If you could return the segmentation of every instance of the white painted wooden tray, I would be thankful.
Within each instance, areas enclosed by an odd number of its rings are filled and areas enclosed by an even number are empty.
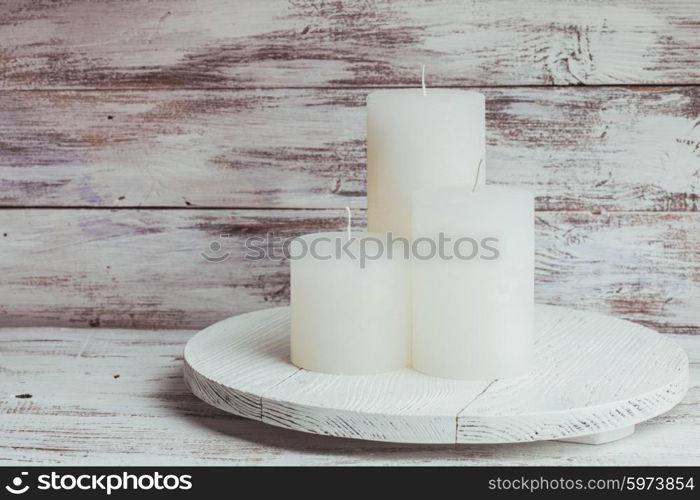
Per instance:
[[[511,380],[461,381],[431,377],[409,369],[376,375],[327,375],[299,369],[289,362],[289,307],[268,309],[229,318],[198,332],[185,347],[185,379],[192,392],[205,402],[231,413],[289,429],[334,436],[382,441],[421,443],[500,443],[558,439],[595,444],[621,438],[634,432],[634,425],[671,409],[682,399],[687,389],[688,359],[684,351],[671,340],[643,326],[603,315],[538,304],[536,308],[536,365],[529,375]]]

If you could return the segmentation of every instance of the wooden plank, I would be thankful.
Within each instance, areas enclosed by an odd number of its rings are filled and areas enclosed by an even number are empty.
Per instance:
[[[102,2],[80,1],[53,3],[12,0],[3,3],[0,13],[0,86],[5,88],[210,87],[416,85],[420,63],[428,63],[428,83],[434,85],[558,85],[640,83],[700,83],[700,6],[696,0],[619,0],[615,2],[534,0],[524,5],[516,0],[480,2],[406,0],[400,3],[378,0],[343,2],[280,0],[201,0]]]
[[[279,359],[289,360],[290,345],[289,336],[289,315],[286,307],[267,309],[229,318],[210,326],[187,344],[184,355],[185,381],[193,394],[217,407],[243,417],[262,420],[262,399],[260,395],[270,390],[300,370],[290,363],[279,363]],[[199,372],[206,372],[206,376],[199,376]]]
[[[200,328],[234,314],[288,302],[289,262],[283,259],[279,248],[284,237],[345,226],[343,210],[195,210],[0,209],[0,325],[46,325],[160,328]],[[628,213],[544,212],[537,214],[536,298],[539,302],[607,313],[667,332],[700,333],[700,242],[700,213]],[[269,234],[276,259],[246,260],[245,238]],[[364,212],[355,210],[357,228],[364,226]],[[216,263],[205,260],[201,253],[228,259]],[[216,241],[222,248],[212,252],[210,245]]]
[[[525,441],[586,436],[593,442],[599,436],[602,440],[611,431],[624,429],[644,421],[651,415],[659,415],[672,409],[685,395],[688,385],[688,358],[683,350],[663,336],[633,323],[585,311],[540,306],[536,311],[535,370],[525,378],[497,380],[459,413],[457,421],[457,443],[493,443],[507,441]]]
[[[289,90],[106,92],[0,92],[0,204],[7,206],[116,206],[334,208],[365,206],[365,102],[367,90]],[[536,193],[538,210],[608,210],[697,211],[700,204],[700,87],[640,89],[611,88],[487,89],[487,175],[490,182],[520,185]]]
[[[35,210],[0,210],[0,304],[1,324],[43,326],[58,325],[146,327],[200,328],[237,313],[286,303],[288,296],[289,263],[281,260],[245,260],[244,242],[247,237],[264,235],[268,232],[283,237],[343,226],[345,214],[321,211],[150,210]],[[219,263],[205,260],[203,253],[215,258],[231,256]],[[210,249],[213,242],[223,246],[217,251]]]
[[[594,214],[582,212],[578,213],[539,213],[536,222],[536,302],[570,306],[577,309],[601,312],[640,323],[663,332],[696,333],[700,331],[700,246],[698,226],[700,218],[697,214]]]
[[[327,375],[305,370],[300,371],[263,395],[262,404],[262,421],[276,426],[325,435],[369,439],[381,441],[420,443],[455,443],[456,413],[488,387],[490,381],[469,381],[449,380],[426,376],[408,368],[390,373],[367,375]]]
[[[273,465],[315,464],[320,465],[430,465],[700,465],[697,454],[700,443],[700,337],[684,335],[669,336],[686,350],[691,361],[690,390],[684,401],[670,412],[639,426],[632,437],[600,447],[551,442],[512,445],[426,446],[371,442],[309,435],[230,416],[198,400],[187,389],[182,379],[182,349],[191,332],[93,329],[30,328],[32,329],[0,329],[0,463],[11,465],[202,465],[206,464]],[[15,395],[32,395],[22,399]]]

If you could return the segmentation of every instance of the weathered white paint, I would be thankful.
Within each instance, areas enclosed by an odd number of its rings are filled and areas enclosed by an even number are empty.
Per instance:
[[[538,300],[614,313],[669,332],[699,331],[697,219],[694,214],[630,215],[628,211],[691,212],[698,211],[698,81],[698,2],[646,0],[560,2],[537,0],[526,7],[512,0],[464,4],[456,0],[339,2],[183,0],[167,1],[32,3],[11,0],[0,5],[0,87],[0,196],[2,233],[0,240],[0,324],[159,327],[200,327],[233,314],[287,301],[287,263],[242,263],[239,251],[226,269],[202,266],[197,253],[229,228],[239,232],[265,230],[270,220],[289,233],[317,229],[335,216],[306,217],[309,212],[257,212],[249,229],[225,208],[362,208],[365,204],[365,95],[371,87],[418,85],[420,63],[427,63],[427,86],[487,86],[488,168],[490,181],[527,187],[536,194],[538,211],[566,211],[539,217]],[[85,214],[65,207],[144,207],[225,209],[167,215],[149,212]],[[16,207],[62,207],[53,213],[14,211]],[[622,84],[628,87],[551,87],[583,82],[587,85]]]
[[[610,432],[620,431],[670,410],[684,397],[688,384],[688,357],[680,347],[652,330],[633,323],[601,315],[557,307],[540,305],[536,307],[536,335],[534,368],[528,375],[514,379],[469,382],[431,377],[409,369],[374,375],[331,375],[297,369],[278,351],[268,352],[270,342],[280,343],[288,334],[288,307],[250,313],[213,325],[194,336],[185,349],[185,378],[198,397],[226,411],[289,429],[333,436],[408,443],[505,443],[594,436],[591,440],[610,438]],[[261,414],[242,412],[237,402],[243,397],[261,401]],[[259,334],[269,329],[270,318],[274,318],[274,332],[257,341]],[[250,390],[249,379],[259,385],[256,393]]]
[[[399,3],[381,0],[330,2],[325,1],[247,0],[200,0],[104,2],[39,3],[26,7],[24,0],[9,0],[1,6],[0,38],[11,48],[1,55],[2,85],[6,88],[127,87],[324,86],[420,84],[420,64],[425,63],[427,85],[506,85],[541,84],[700,83],[697,22],[700,17],[700,7],[695,0],[618,0],[614,2],[531,0],[525,6],[516,0],[480,2],[405,0]]]
[[[374,442],[326,437],[286,430],[247,419],[234,417],[198,400],[185,386],[182,376],[182,348],[194,332],[185,331],[35,328],[0,329],[0,463],[11,465],[188,465],[364,465],[700,465],[700,337],[685,335],[666,335],[683,347],[690,356],[690,391],[682,402],[667,413],[637,426],[635,434],[627,438],[601,447],[548,441],[506,445],[416,445]],[[16,398],[22,394],[32,394],[32,398]]]
[[[238,315],[218,323],[217,328],[233,332],[243,330],[250,332],[250,336],[231,335],[223,337],[212,335],[215,331],[207,329],[188,343],[185,354],[191,362],[185,364],[185,380],[194,394],[219,408],[232,411],[238,415],[259,420],[262,413],[259,394],[297,372],[298,368],[288,363],[280,363],[280,360],[287,360],[289,356],[288,316],[283,308],[274,308],[255,312],[256,324],[251,323],[248,315]],[[218,366],[203,377],[198,377],[191,371],[191,367],[212,362]],[[229,390],[230,385],[238,388],[235,393]],[[230,366],[238,367],[236,372],[231,371]]]
[[[580,311],[555,308],[550,311],[555,318],[550,325],[538,328],[539,337],[536,347],[536,369],[531,377],[496,381],[477,399],[457,416],[457,442],[499,442],[513,440],[525,441],[593,435],[592,441],[602,441],[609,432],[623,429],[670,410],[686,393],[687,359],[685,352],[652,330],[633,323],[608,316]]]
[[[279,90],[40,92],[0,92],[0,185],[0,206],[164,207],[339,208],[365,206],[366,89],[289,89]],[[537,210],[698,211],[700,190],[697,178],[700,161],[700,87],[628,88],[519,88],[485,89],[487,116],[487,175],[490,182],[524,187],[535,193]]]
[[[282,238],[324,230],[343,230],[346,223],[344,210],[57,210],[0,210],[0,325],[47,325],[121,327],[202,327],[238,313],[288,303],[289,263],[285,260],[246,260],[245,239],[270,232]],[[700,327],[700,287],[696,286],[700,275],[700,215],[692,213],[660,214],[629,213],[541,212],[537,215],[536,250],[536,300],[540,302],[604,312],[643,323],[666,332],[697,332]],[[204,261],[202,252],[230,258],[219,263]],[[221,242],[223,249],[218,253],[209,252],[211,242]],[[364,212],[355,211],[358,228],[364,226]]]

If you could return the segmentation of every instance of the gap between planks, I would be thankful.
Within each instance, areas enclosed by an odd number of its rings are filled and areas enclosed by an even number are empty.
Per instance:
[[[268,91],[291,90],[322,90],[326,91],[343,90],[366,90],[370,91],[412,88],[420,88],[420,81],[418,77],[415,85],[386,85],[309,86],[276,86],[272,87],[258,86],[220,86],[204,87],[150,86],[146,87],[134,86],[104,87],[55,87],[23,88],[2,88],[0,92],[19,92],[23,93],[40,92],[107,92],[190,91]],[[427,88],[462,89],[517,89],[524,88],[528,89],[573,88],[579,89],[588,88],[594,89],[611,88],[647,89],[662,88],[691,88],[700,87],[700,81],[691,83],[652,83],[586,84],[523,84],[483,85],[445,85],[427,86]]]
[[[499,379],[493,379],[488,383],[486,387],[460,409],[455,416],[455,444],[460,444],[458,443],[459,433],[459,416],[471,405],[476,401],[490,389]]]
[[[259,398],[260,406],[260,422],[263,422],[265,411],[265,406],[264,402],[266,397],[278,386],[299,374],[303,369],[297,367],[297,370],[275,383],[264,391],[261,394]]]
[[[28,205],[24,206],[18,205],[0,206],[0,211],[5,210],[59,210],[64,211],[73,210],[131,211],[147,210],[151,211],[190,210],[223,211],[241,210],[262,212],[269,211],[317,211],[345,213],[343,208],[337,207],[318,207],[310,206],[306,207],[244,206],[201,206],[192,204],[187,206],[71,206],[59,205],[55,206],[45,205]],[[541,213],[591,213],[595,215],[618,214],[622,215],[649,214],[690,215],[700,213],[700,211],[654,210],[598,210],[592,209],[536,209],[534,214]],[[355,212],[366,212],[367,208],[350,208]]]

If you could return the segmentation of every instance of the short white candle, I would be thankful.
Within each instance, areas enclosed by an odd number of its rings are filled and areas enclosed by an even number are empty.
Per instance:
[[[396,253],[390,259],[385,245],[386,235],[354,232],[347,248],[356,258],[337,251],[349,241],[347,232],[309,234],[296,239],[290,244],[291,266],[291,362],[299,367],[318,372],[352,374],[364,374],[384,372],[399,369],[410,365],[410,297],[409,293],[410,269],[409,262],[403,258],[403,246],[400,242],[395,245]],[[367,260],[363,263],[361,254],[364,247]]]
[[[533,339],[534,275],[534,210],[533,197],[529,192],[511,187],[485,186],[462,185],[449,188],[419,190],[412,197],[412,230],[414,250],[412,264],[413,299],[413,365],[415,369],[434,376],[462,379],[485,379],[509,377],[524,373],[530,366]],[[436,244],[436,255],[429,259],[430,241]],[[441,238],[443,256],[438,255]]]
[[[420,89],[381,90],[370,94],[367,103],[367,157],[368,227],[370,231],[388,232],[405,237],[410,236],[410,209],[412,192],[421,188],[468,183],[475,178],[478,165],[485,157],[485,103],[483,94],[470,91],[428,88],[424,91]]]

